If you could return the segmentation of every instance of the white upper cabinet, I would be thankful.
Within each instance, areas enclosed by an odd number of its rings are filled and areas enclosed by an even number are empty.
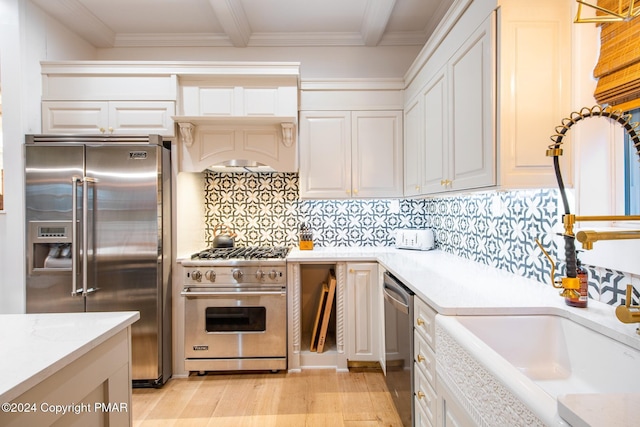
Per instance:
[[[570,108],[571,55],[561,53],[560,49],[571,45],[571,8],[567,1],[543,0],[532,4],[523,0],[460,0],[455,3],[450,13],[440,26],[441,31],[429,40],[405,77],[408,85],[405,91],[405,195],[422,195],[450,191],[489,187],[509,188],[555,186],[552,161],[545,156],[546,146],[558,123]],[[561,159],[567,163],[569,154]]]
[[[430,194],[496,185],[496,169],[494,123],[495,98],[494,39],[495,25],[492,14],[470,34],[461,30],[454,35],[459,38],[466,36],[462,43],[449,39],[445,50],[454,54],[448,57],[443,53],[425,68],[421,76],[414,81],[414,85],[422,85],[417,89],[409,87],[407,93],[413,95],[405,105],[405,196]]]
[[[181,79],[180,84],[182,115],[213,118],[220,117],[287,117],[289,121],[295,121],[298,112],[297,97],[297,83],[295,79],[288,82],[259,81],[249,83],[256,86],[237,86],[227,78],[223,80],[213,79],[202,81],[187,79]],[[274,85],[272,88],[267,85]]]
[[[62,133],[69,134],[158,134],[166,136],[174,136],[175,132],[172,117],[175,113],[175,101],[177,96],[176,75],[157,65],[133,63],[101,61],[70,61],[66,62],[42,62],[43,83],[42,104],[42,133],[58,134]]]
[[[305,198],[330,198],[334,199],[357,198],[400,197],[403,191],[403,136],[402,93],[397,82],[360,82],[335,83],[303,83],[300,119],[300,197]]]
[[[449,176],[449,163],[451,141],[449,139],[449,126],[447,77],[446,68],[442,69],[427,85],[419,97],[424,106],[422,111],[423,115],[420,124],[424,133],[424,140],[421,155],[418,159],[419,163],[418,167],[421,173],[421,182],[418,194],[435,193],[447,190],[446,180]]]
[[[447,109],[449,113],[449,145],[448,166],[443,185],[453,190],[458,190],[489,186],[496,184],[495,117],[495,43],[494,39],[495,27],[495,15],[491,14],[464,43],[453,56],[447,65],[448,88],[449,94],[446,98],[450,103]]]
[[[300,115],[300,196],[308,198],[345,198],[351,196],[351,113],[346,111],[330,112],[326,111],[310,112],[302,111]]]
[[[94,134],[157,134],[167,136],[174,136],[174,123],[171,117],[175,114],[175,103],[171,101],[127,101],[105,102],[75,101],[43,101],[42,106],[42,125],[43,133],[62,134],[70,133],[75,134],[85,133]]]
[[[571,86],[572,82],[572,17],[571,1],[539,0],[533,3],[525,0],[501,0],[500,5],[500,33],[499,42],[500,64],[498,129],[500,137],[500,186],[513,188],[532,187],[557,187],[552,158],[546,156],[546,147],[552,143],[550,139],[563,118],[573,111]],[[564,155],[560,157],[565,185],[573,186],[571,143],[563,144]]]
[[[304,198],[352,198],[396,197],[402,195],[402,111],[339,111],[333,112],[319,111],[317,112],[301,112],[300,147],[300,195]]]

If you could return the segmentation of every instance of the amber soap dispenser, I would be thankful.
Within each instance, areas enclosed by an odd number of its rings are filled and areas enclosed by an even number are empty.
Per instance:
[[[566,297],[565,300],[566,304],[573,307],[586,308],[588,304],[588,276],[587,271],[582,264],[580,260],[576,256],[577,270],[577,278],[579,279],[580,287],[578,291],[580,296],[576,298]]]

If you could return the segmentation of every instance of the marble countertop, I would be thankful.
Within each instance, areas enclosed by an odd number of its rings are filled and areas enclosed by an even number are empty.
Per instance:
[[[139,319],[139,312],[104,312],[100,313],[58,313],[36,314],[4,314],[0,316],[0,403],[9,402],[113,336]]]
[[[333,248],[316,248],[310,251],[292,250],[287,260],[291,262],[376,261],[405,284],[418,296],[443,315],[553,314],[568,318],[640,351],[640,337],[635,331],[639,324],[624,324],[617,320],[614,306],[591,300],[587,308],[578,308],[567,306],[554,288],[548,283],[543,283],[437,250],[429,251],[415,251],[390,248],[337,247]],[[559,413],[572,424],[586,426],[633,425],[624,423],[611,425],[612,420],[637,420],[636,408],[640,407],[640,394],[592,394],[588,395],[567,395],[558,399]],[[596,402],[600,410],[593,412]]]
[[[450,315],[552,314],[568,318],[639,350],[640,346],[640,336],[635,333],[638,324],[623,324],[616,318],[614,306],[591,300],[586,309],[567,306],[557,290],[548,283],[543,283],[483,264],[465,259],[439,250],[427,251],[404,250],[387,247],[336,247],[332,248],[316,248],[310,251],[304,251],[294,248],[287,257],[288,262],[376,261],[399,279],[419,297],[435,309],[439,314]]]

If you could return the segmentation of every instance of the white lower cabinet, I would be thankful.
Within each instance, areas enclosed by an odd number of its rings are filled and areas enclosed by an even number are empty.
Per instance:
[[[437,411],[437,396],[433,386],[427,379],[421,369],[414,369],[414,390],[415,408],[420,408],[424,413],[429,421],[433,424],[435,424]]]
[[[333,368],[347,371],[349,361],[362,362],[379,362],[384,352],[381,348],[382,330],[384,321],[380,310],[382,294],[377,262],[335,262],[307,263],[290,262],[287,267],[288,327],[288,369],[295,370],[310,368]],[[318,309],[323,282],[326,282],[329,271],[334,271],[336,279],[334,309],[329,322],[325,347],[321,352],[310,351],[310,341]]]
[[[436,311],[419,298],[414,297],[414,317],[413,321],[414,329],[414,411],[415,418],[414,425],[419,426],[435,426],[438,418],[438,398],[436,391],[435,338],[435,321]]]
[[[369,361],[374,362],[380,360],[379,347],[379,330],[381,322],[381,316],[378,311],[380,295],[380,286],[378,282],[378,263],[347,263],[346,307],[347,306],[346,324],[347,340],[346,353],[348,361]]]
[[[175,114],[175,102],[171,101],[43,101],[42,106],[42,134],[107,134],[124,135],[157,134],[165,136],[175,136],[174,123],[171,117]]]
[[[453,396],[453,395],[443,381],[438,381],[437,394],[437,427],[471,427],[476,425],[463,407]]]

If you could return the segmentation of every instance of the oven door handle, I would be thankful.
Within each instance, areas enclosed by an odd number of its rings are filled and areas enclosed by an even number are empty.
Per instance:
[[[260,296],[268,296],[279,295],[286,296],[285,289],[277,291],[217,291],[213,292],[203,291],[190,291],[188,287],[181,292],[181,296],[190,297],[224,297],[233,296],[237,297]]]

